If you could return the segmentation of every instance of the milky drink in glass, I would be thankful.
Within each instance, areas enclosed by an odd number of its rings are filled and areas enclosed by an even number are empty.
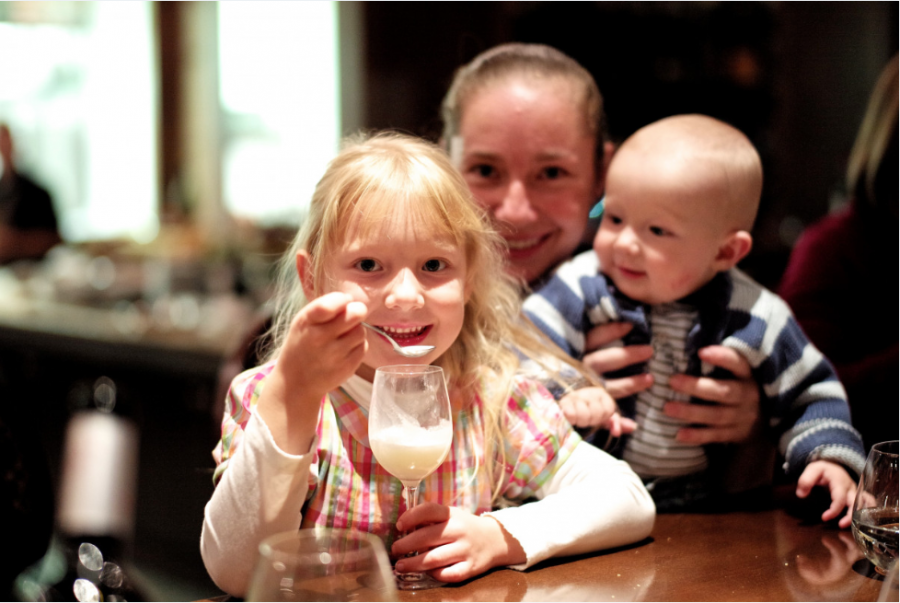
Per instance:
[[[375,436],[370,436],[370,442],[373,453],[381,466],[408,487],[415,487],[423,479],[432,473],[443,461],[447,455],[452,437],[452,426],[450,421],[444,421],[439,425],[427,428],[418,428],[409,426],[395,425],[380,432]]]

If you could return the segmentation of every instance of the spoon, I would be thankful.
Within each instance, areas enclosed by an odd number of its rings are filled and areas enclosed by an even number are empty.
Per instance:
[[[362,321],[362,325],[385,337],[392,345],[396,353],[409,358],[414,358],[423,356],[434,350],[434,346],[423,345],[405,346],[401,346],[385,332],[379,328]]]

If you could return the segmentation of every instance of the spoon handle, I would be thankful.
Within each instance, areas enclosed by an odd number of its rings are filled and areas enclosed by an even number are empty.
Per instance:
[[[386,333],[379,328],[372,325],[368,323],[363,321],[361,324],[366,327],[375,332],[384,336],[389,337]]]

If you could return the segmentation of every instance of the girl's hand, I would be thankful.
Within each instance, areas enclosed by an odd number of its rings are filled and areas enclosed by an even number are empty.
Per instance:
[[[633,420],[621,416],[614,400],[606,390],[600,387],[587,387],[570,392],[562,397],[558,403],[564,415],[571,424],[576,427],[600,427],[608,430],[614,438],[634,431],[636,424]]]
[[[291,385],[323,395],[353,375],[362,361],[366,350],[366,337],[361,323],[367,313],[367,308],[362,302],[354,302],[346,293],[332,292],[315,299],[298,312],[292,321],[289,332],[279,356],[278,367]]]
[[[494,567],[526,562],[526,556],[520,544],[492,516],[477,516],[458,508],[432,503],[422,503],[402,514],[397,523],[397,530],[410,532],[392,545],[391,554],[398,558],[395,567],[399,572],[418,571],[428,572],[435,579],[446,582],[459,582],[479,575]],[[415,557],[404,557],[410,552],[419,552]]]
[[[366,339],[361,322],[367,314],[366,306],[343,293],[333,292],[311,301],[294,318],[273,370],[259,399],[257,410],[269,428],[277,445],[290,454],[301,454],[307,452],[314,436],[320,401],[325,394],[354,374],[362,361],[366,350]]]
[[[815,486],[824,486],[829,488],[832,504],[821,516],[822,521],[829,521],[838,517],[846,507],[847,511],[837,524],[842,528],[847,528],[851,525],[853,506],[856,495],[856,484],[843,466],[825,459],[809,463],[798,480],[796,494],[800,498],[806,498]]]
[[[583,363],[600,375],[650,360],[654,349],[649,345],[639,345],[598,349],[624,337],[634,326],[628,323],[618,322],[596,326],[588,332],[586,339],[586,348],[589,352],[583,358]],[[618,399],[627,397],[649,388],[653,383],[652,377],[645,373],[640,375],[606,380],[606,389],[613,398]]]
[[[745,441],[756,431],[761,428],[759,387],[751,377],[751,369],[746,359],[733,349],[717,345],[703,348],[698,352],[700,359],[708,363],[725,369],[734,374],[736,378],[724,380],[673,374],[668,383],[675,390],[703,400],[718,403],[714,405],[704,405],[670,400],[664,407],[664,413],[668,416],[704,426],[680,429],[677,436],[678,441],[695,444],[718,443],[736,443]]]

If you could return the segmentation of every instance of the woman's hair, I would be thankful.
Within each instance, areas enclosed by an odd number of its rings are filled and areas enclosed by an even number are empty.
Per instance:
[[[466,104],[474,94],[497,82],[517,78],[538,82],[545,82],[553,79],[567,81],[575,87],[578,101],[584,109],[585,127],[595,139],[595,159],[598,165],[602,164],[605,143],[608,136],[603,99],[592,75],[575,60],[555,48],[539,44],[509,43],[494,47],[480,54],[467,64],[459,68],[442,103],[443,135],[444,144],[449,145],[454,136],[458,135],[463,112]]]
[[[341,152],[332,160],[313,193],[307,218],[281,262],[276,293],[270,359],[276,355],[287,335],[294,315],[306,304],[295,261],[297,253],[304,250],[309,254],[309,286],[317,295],[326,291],[327,279],[324,258],[350,235],[364,236],[398,220],[432,237],[450,241],[466,252],[466,286],[470,293],[461,332],[449,349],[435,363],[443,368],[451,388],[469,400],[480,394],[485,410],[485,459],[503,453],[500,417],[520,363],[517,350],[537,360],[559,357],[560,352],[550,349],[534,327],[522,320],[518,283],[506,273],[503,263],[502,240],[492,229],[482,209],[474,202],[464,181],[441,149],[426,141],[395,133],[383,133],[372,136],[349,138]],[[491,477],[496,497],[502,472]],[[349,233],[347,227],[353,223],[355,232]]]
[[[875,205],[878,199],[879,179],[888,178],[882,186],[889,186],[896,192],[897,177],[898,73],[898,56],[896,53],[891,60],[884,68],[871,94],[867,108],[849,157],[846,178],[847,191],[859,200]],[[896,203],[896,198],[881,200]],[[884,173],[884,169],[892,169],[893,172]]]

